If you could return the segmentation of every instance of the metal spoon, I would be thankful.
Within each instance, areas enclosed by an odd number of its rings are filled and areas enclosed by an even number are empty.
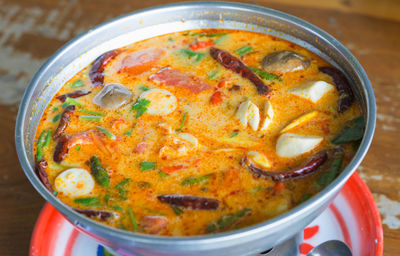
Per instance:
[[[347,244],[339,240],[330,240],[320,244],[310,251],[307,255],[308,256],[351,256],[353,255],[350,249],[347,245]]]

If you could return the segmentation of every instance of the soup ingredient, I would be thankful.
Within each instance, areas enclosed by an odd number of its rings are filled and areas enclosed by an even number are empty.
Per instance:
[[[199,61],[204,57],[204,53],[192,51],[187,49],[182,49],[181,52],[186,56],[191,59],[194,59],[196,63],[197,62]]]
[[[83,82],[81,82],[83,81],[79,79],[77,80],[71,84],[70,85],[71,88],[79,88],[84,86]]]
[[[147,233],[152,234],[158,234],[164,229],[165,229],[168,223],[168,219],[166,217],[162,216],[146,216],[142,218],[140,222],[141,228],[143,230]]]
[[[282,81],[282,80],[279,76],[269,73],[268,73],[264,71],[253,67],[249,67],[249,69],[253,71],[255,73],[260,77],[263,79],[270,80],[275,80]]]
[[[235,213],[222,216],[221,218],[213,222],[208,225],[205,231],[207,233],[212,233],[225,230],[226,229],[236,222],[241,218],[250,213],[251,213],[251,209],[247,208],[246,208]]]
[[[272,106],[272,104],[268,101],[266,101],[264,109],[265,117],[264,121],[261,125],[260,131],[266,131],[272,122],[274,116],[274,112]]]
[[[271,166],[271,164],[268,158],[263,154],[256,151],[248,151],[245,157],[245,161],[246,161],[245,165],[249,166],[250,165],[255,166],[261,168],[270,168]]]
[[[84,169],[80,168],[72,168],[62,172],[62,173],[57,176],[54,183],[56,191],[65,195],[69,197],[78,197],[82,196],[87,195],[92,192],[95,184],[93,179],[89,172]]]
[[[108,138],[112,140],[116,140],[116,136],[106,129],[100,126],[96,126],[97,129],[101,132],[105,134]]]
[[[179,128],[178,128],[174,131],[178,132],[181,132],[185,124],[188,114],[186,111],[184,114],[180,125]]]
[[[161,49],[150,48],[148,49],[141,50],[130,53],[122,59],[120,66],[120,71],[128,73],[129,75],[136,76],[148,71],[157,64],[165,53],[165,51]]]
[[[151,102],[149,100],[145,99],[138,99],[136,103],[132,106],[132,110],[137,110],[135,118],[138,118],[146,112],[147,112],[149,106]]]
[[[242,126],[245,127],[249,124],[251,128],[255,131],[258,129],[260,118],[259,110],[257,106],[249,100],[246,100],[240,104],[238,109],[236,113],[236,116],[239,120]]]
[[[44,154],[44,150],[49,146],[51,138],[51,130],[44,130],[39,137],[37,145],[36,161],[38,162],[41,160],[42,160]]]
[[[102,88],[102,89],[93,99],[93,103],[98,106],[105,109],[111,110],[115,110],[117,109],[126,103],[131,99],[132,95],[132,94],[125,86],[121,84],[114,83],[112,84],[108,84]]]
[[[262,65],[265,71],[272,73],[284,73],[296,71],[305,69],[309,68],[310,60],[303,56],[295,52],[291,51],[278,51],[264,57],[262,61]]]
[[[355,100],[355,98],[350,85],[349,85],[348,81],[342,72],[335,68],[331,67],[321,67],[320,66],[319,71],[328,75],[332,78],[334,82],[339,93],[339,98],[337,106],[337,109],[338,113],[342,113],[348,109],[353,103]]]
[[[188,195],[166,194],[168,195],[161,195],[157,196],[158,200],[164,203],[170,204],[170,205],[187,209],[191,209],[196,210],[196,209],[207,210],[216,210],[219,206],[219,201],[215,199],[211,198]]]
[[[133,229],[133,231],[138,231],[138,228],[136,219],[131,208],[128,208],[127,210],[129,217],[130,222]]]
[[[196,149],[198,145],[198,140],[193,135],[186,133],[179,133],[175,135],[173,134],[166,136],[166,139],[164,143],[164,146],[160,149],[159,153],[159,157],[164,160],[169,159],[179,158],[188,155],[188,154]]]
[[[95,59],[89,72],[89,76],[92,83],[93,87],[103,86],[104,84],[104,76],[103,72],[105,68],[106,65],[120,53],[120,50],[111,50],[101,55],[97,58]]]
[[[246,45],[236,50],[235,53],[236,53],[241,56],[246,54],[252,51],[253,49],[253,47]]]
[[[270,179],[274,181],[284,181],[308,175],[317,171],[320,166],[327,160],[328,156],[327,152],[324,150],[317,153],[316,156],[311,159],[305,166],[290,170],[284,171],[268,171],[258,167],[254,165],[248,160],[246,155],[242,160],[242,165],[246,166],[253,174],[254,176],[259,178]]]
[[[177,100],[175,96],[170,92],[168,90],[162,89],[151,89],[144,92],[140,95],[139,100],[144,99],[148,100],[151,103],[147,105],[147,110],[146,112],[151,115],[167,115],[175,111],[177,107]]]
[[[318,183],[319,188],[323,188],[330,184],[337,176],[339,174],[340,168],[342,164],[344,155],[343,150],[336,150],[336,151],[333,156],[333,160],[329,169],[323,172],[316,181],[317,185]]]
[[[297,118],[290,123],[285,128],[281,130],[281,134],[282,133],[286,132],[298,126],[302,125],[307,122],[308,122],[312,119],[316,117],[318,117],[317,116],[319,112],[317,111],[312,111]]]
[[[212,95],[210,100],[211,104],[216,105],[222,103],[223,99],[223,93],[221,91],[217,90],[216,90]]]
[[[190,49],[193,51],[200,50],[205,48],[210,47],[214,45],[214,42],[210,41],[199,41],[195,43],[190,45]]]
[[[96,207],[100,205],[99,199],[96,197],[87,197],[83,198],[78,198],[74,199],[74,202],[78,204],[81,204],[87,206],[91,206]]]
[[[252,82],[256,87],[259,94],[264,95],[268,95],[269,91],[270,91],[267,85],[265,85],[263,81],[255,74],[242,62],[237,58],[226,51],[216,48],[212,47],[210,50],[210,54],[212,58],[213,58],[223,66],[228,69],[238,74]]]
[[[186,88],[195,93],[199,93],[205,90],[213,88],[208,84],[202,81],[197,77],[189,73],[167,67],[161,69],[156,73],[150,76],[150,80],[157,81],[163,83],[168,86],[182,87]]]
[[[49,183],[48,175],[46,170],[48,166],[47,162],[44,160],[40,160],[36,165],[36,172],[39,178],[45,187],[52,193],[54,193],[54,191],[50,182]]]
[[[75,211],[86,216],[90,218],[96,218],[104,221],[110,218],[114,215],[112,212],[102,210],[84,209],[80,209],[74,208]]]
[[[184,180],[181,184],[183,186],[187,186],[203,182],[214,176],[214,174],[212,173],[210,174],[205,175],[198,177],[189,177]]]
[[[56,97],[58,99],[62,102],[66,102],[64,101],[68,98],[77,98],[87,95],[91,93],[91,91],[88,91],[79,90],[69,93],[61,95]]]
[[[154,170],[156,167],[156,162],[152,162],[144,161],[140,163],[140,170],[143,171],[150,170]]]
[[[310,151],[317,147],[321,143],[323,139],[322,137],[312,136],[308,136],[300,135],[289,133],[284,133],[277,139],[276,150],[277,154],[282,157],[295,157]]]
[[[333,85],[330,84],[324,81],[311,81],[304,83],[299,87],[289,90],[290,93],[309,100],[314,103],[318,102],[325,94],[333,90],[334,89]]]
[[[100,186],[104,187],[108,187],[110,183],[110,178],[107,172],[102,165],[100,159],[96,156],[92,156],[90,160],[90,165],[91,171],[96,181]]]
[[[197,147],[199,145],[198,140],[197,138],[192,135],[188,133],[178,133],[177,136],[186,141],[187,141],[192,144],[192,147]]]
[[[89,114],[97,116],[105,116],[106,114],[104,113],[92,111],[87,110],[83,109],[78,109],[78,112]]]
[[[68,135],[63,135],[58,139],[54,152],[53,156],[53,160],[57,163],[60,163],[68,152],[70,148],[75,146],[76,145],[91,144],[95,143],[93,138],[100,136],[96,132],[91,130],[86,132],[79,133]],[[92,136],[89,135],[91,134]]]
[[[81,120],[88,121],[99,121],[103,118],[100,116],[81,116],[79,117]]]
[[[332,140],[332,143],[337,144],[342,144],[361,140],[363,136],[365,124],[364,123],[364,118],[365,117],[361,116],[359,117],[354,119],[347,122],[347,124],[336,138]]]
[[[72,115],[75,110],[75,106],[74,105],[70,105],[66,107],[61,115],[58,127],[53,135],[53,139],[55,140],[60,137],[68,126],[71,120]]]

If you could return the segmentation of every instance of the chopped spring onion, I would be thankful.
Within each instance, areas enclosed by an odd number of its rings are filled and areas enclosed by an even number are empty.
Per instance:
[[[121,182],[116,185],[115,184],[115,188],[121,188],[123,187],[130,182],[131,179],[129,178],[125,178],[125,179],[121,181]]]
[[[140,163],[140,170],[143,171],[150,170],[154,170],[156,167],[156,162],[152,162],[144,161]]]
[[[196,184],[204,181],[207,180],[215,174],[210,173],[212,174],[209,174],[202,176],[195,178],[197,177],[189,177],[184,180],[181,184],[181,185],[186,186]]]
[[[104,113],[92,111],[81,109],[79,109],[78,112],[89,114],[94,115],[101,116],[105,116],[106,114]]]
[[[132,210],[133,209],[129,208],[127,210],[131,224],[134,231],[138,231],[138,226]]]
[[[80,144],[79,146],[78,144],[75,148],[75,151],[79,152],[81,148]]]
[[[219,75],[219,71],[217,70],[215,70],[215,71],[209,74],[209,80],[213,80],[215,78]]]
[[[194,57],[196,62],[200,61],[203,58],[204,54],[204,53],[197,52],[186,49],[181,49],[181,51],[182,53],[190,58]]]
[[[144,86],[140,86],[139,88],[144,91],[146,91],[150,90],[150,89]]]
[[[112,140],[115,140],[116,138],[116,136],[106,129],[100,126],[96,126],[97,129],[105,134],[106,136]]]
[[[176,129],[176,132],[181,132],[186,121],[187,117],[187,112],[185,112],[182,119],[181,123],[178,129]]]
[[[80,80],[77,80],[70,85],[70,87],[75,88],[83,87],[84,86],[83,82],[79,79]]]
[[[81,107],[83,106],[79,103],[79,102],[72,98],[68,97],[67,97],[65,101],[70,104],[75,105]]]
[[[86,121],[99,121],[103,118],[100,116],[80,116],[80,119]]]
[[[215,45],[216,44],[217,44],[225,40],[229,35],[227,34],[225,34],[221,36],[213,41]]]
[[[90,160],[90,163],[91,171],[97,183],[103,187],[108,187],[110,183],[110,178],[107,172],[102,165],[99,158],[96,156],[92,156]]]
[[[171,206],[172,209],[177,216],[179,216],[183,214],[184,213],[183,210],[178,207],[174,206]]]
[[[160,172],[158,173],[161,178],[163,179],[168,177],[169,175],[166,173],[162,171],[158,171]]]
[[[234,131],[232,134],[231,133],[229,137],[232,138],[238,135],[240,133],[238,131]]]
[[[235,51],[237,54],[241,56],[246,54],[247,53],[252,51],[253,49],[253,47],[246,45],[240,48]]]

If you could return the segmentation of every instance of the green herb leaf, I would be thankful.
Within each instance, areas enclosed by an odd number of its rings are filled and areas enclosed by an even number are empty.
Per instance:
[[[132,210],[133,209],[129,208],[127,210],[129,217],[133,230],[134,231],[138,231],[138,228],[137,223]]]
[[[68,97],[67,97],[65,101],[70,104],[75,105],[81,107],[83,106],[79,103],[79,102],[72,98]]]
[[[262,70],[252,67],[247,67],[255,73],[260,77],[263,79],[270,80],[275,80],[282,81],[282,79],[280,77],[270,73],[268,73]]]
[[[99,199],[96,197],[88,197],[84,198],[78,198],[74,199],[74,202],[80,204],[88,206],[99,206],[100,204]]]
[[[124,133],[124,135],[131,136],[132,134],[132,129],[128,130],[128,131]]]
[[[149,104],[150,106],[150,101],[144,98],[143,98],[141,99],[140,99],[133,105],[132,110],[136,110],[137,111],[135,119],[136,118],[137,118],[144,114],[148,109]]]
[[[70,103],[66,102],[65,102],[60,106],[63,108],[65,108],[71,105]]]
[[[119,189],[117,188],[121,188],[128,184],[130,182],[131,178],[126,178],[124,179],[119,183],[117,185],[116,184],[114,188]]]
[[[100,116],[80,116],[80,120],[89,121],[101,121],[102,117]]]
[[[158,173],[161,178],[164,179],[168,177],[169,175],[166,173],[162,171],[158,171],[160,172]]]
[[[51,130],[47,130],[45,141],[43,145],[43,148],[47,148],[50,144],[52,133],[52,131]]]
[[[140,163],[140,170],[143,171],[150,170],[154,170],[156,167],[156,162],[152,162],[144,161]]]
[[[117,211],[122,211],[123,209],[121,206],[117,205],[109,205],[109,209],[110,208]]]
[[[229,137],[232,138],[238,135],[239,133],[240,132],[236,131],[232,133],[231,133]]]
[[[187,117],[187,112],[185,112],[182,119],[181,123],[178,129],[176,129],[176,132],[181,132],[186,121]]]
[[[329,169],[320,175],[318,179],[317,178],[317,183],[320,189],[321,189],[327,186],[328,185],[338,176],[341,165],[343,161],[343,155],[342,153],[334,156],[334,160],[333,160],[331,165]]]
[[[91,164],[91,169],[92,173],[95,178],[96,182],[101,186],[104,187],[108,187],[110,183],[110,178],[108,174],[102,165],[98,157],[96,156],[92,156],[90,160]]]
[[[355,141],[361,140],[363,136],[365,124],[364,123],[364,118],[365,117],[361,116],[359,117],[354,119],[347,122],[347,124],[341,132],[336,138],[332,140],[332,143],[337,144],[342,144]]]
[[[140,86],[139,88],[144,91],[146,91],[150,90],[150,89],[144,86]]]
[[[79,79],[80,80],[77,80],[70,85],[71,88],[76,88],[83,87],[84,86],[83,82]]]
[[[212,173],[210,174],[209,174],[202,176],[195,178],[197,177],[189,177],[184,180],[181,184],[181,185],[186,186],[196,184],[204,181],[207,180],[215,174]]]
[[[75,151],[79,152],[81,148],[80,144],[79,146],[78,144],[75,148]]]
[[[96,126],[97,129],[105,134],[106,136],[112,140],[116,140],[116,136],[110,132],[106,129],[100,126]]]
[[[57,115],[53,117],[52,122],[56,122],[60,119],[61,115],[62,114],[57,114]]]
[[[249,52],[253,50],[253,47],[246,45],[240,48],[235,51],[237,54],[241,56],[244,55]]]
[[[181,49],[181,52],[185,55],[190,58],[194,58],[196,62],[200,61],[204,56],[204,53],[197,52],[186,49]]]
[[[59,107],[53,107],[52,110],[52,112],[54,112],[58,111]]]
[[[206,229],[206,233],[211,233],[223,230],[229,227],[230,226],[240,218],[251,212],[251,209],[247,208],[246,208],[235,213],[226,215],[221,217],[221,218],[209,224],[209,225]]]
[[[92,111],[81,109],[79,109],[78,112],[89,114],[97,116],[105,116],[106,114],[104,113]]]
[[[184,213],[183,210],[178,207],[174,206],[171,206],[172,209],[177,216],[179,216],[183,214]]]
[[[57,197],[58,193],[59,192],[55,191],[54,190],[53,195]]]

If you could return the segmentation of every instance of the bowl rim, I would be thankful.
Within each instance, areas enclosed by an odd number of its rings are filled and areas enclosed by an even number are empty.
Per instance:
[[[152,244],[156,242],[161,245],[167,245],[172,242],[176,244],[186,244],[190,242],[198,244],[221,242],[235,238],[240,238],[268,230],[292,220],[317,204],[322,204],[326,197],[332,197],[337,193],[359,165],[365,156],[371,143],[376,123],[376,104],[373,89],[366,73],[360,64],[347,48],[328,33],[306,21],[286,13],[261,6],[241,3],[225,2],[195,1],[169,4],[152,7],[131,12],[109,20],[94,27],[72,39],[55,52],[40,68],[30,82],[24,93],[20,103],[15,130],[15,140],[18,157],[21,165],[27,177],[35,188],[48,202],[69,219],[75,219],[71,224],[91,228],[85,232],[97,231],[103,233],[107,233],[111,236],[146,244]],[[29,101],[41,76],[52,64],[57,56],[61,55],[82,38],[90,35],[100,29],[131,16],[161,10],[185,7],[193,8],[197,6],[244,9],[251,12],[259,12],[281,18],[287,19],[312,31],[331,43],[347,58],[352,60],[352,66],[359,76],[365,93],[366,111],[367,120],[363,139],[358,150],[352,160],[335,180],[329,185],[310,199],[286,212],[268,220],[238,230],[219,233],[194,236],[157,236],[131,232],[111,227],[83,216],[56,198],[47,190],[36,176],[29,173],[37,174],[29,163],[24,142],[24,124],[28,106],[25,102]]]

